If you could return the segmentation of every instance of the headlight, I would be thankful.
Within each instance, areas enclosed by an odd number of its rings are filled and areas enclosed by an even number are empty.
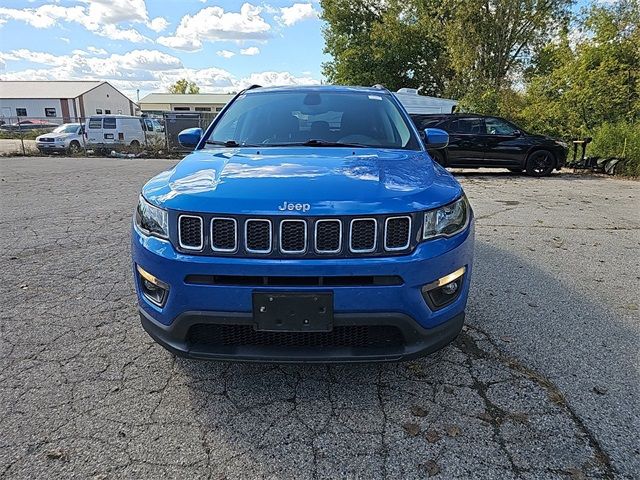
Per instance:
[[[61,143],[64,142],[64,138],[62,137],[58,137],[53,140],[57,143]]]
[[[149,204],[140,194],[138,205],[135,216],[135,221],[137,226],[144,234],[156,236],[167,240],[169,236],[168,223],[168,215],[167,211]]]
[[[423,240],[433,239],[439,237],[447,237],[455,235],[465,229],[468,224],[470,215],[470,206],[464,194],[460,199],[448,205],[432,210],[426,212],[424,216],[423,236]]]
[[[564,148],[567,149],[569,148],[569,144],[566,142],[560,140],[556,140],[555,144],[559,145]]]

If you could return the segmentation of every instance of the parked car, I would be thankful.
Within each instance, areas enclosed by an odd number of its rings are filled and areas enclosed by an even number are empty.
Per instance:
[[[53,123],[47,121],[41,120],[23,120],[16,122],[8,124],[4,124],[0,125],[0,130],[11,131],[20,131],[37,130],[41,129],[44,130],[57,128],[59,124]]]
[[[73,154],[81,151],[85,143],[84,128],[80,123],[68,123],[59,126],[49,133],[38,136],[35,140],[37,149],[43,153],[63,152]]]
[[[551,174],[554,169],[559,170],[566,162],[568,147],[565,143],[546,136],[530,134],[511,122],[502,118],[460,113],[462,114],[412,115],[412,118],[418,129],[439,128],[449,132],[449,144],[446,150],[433,152],[434,160],[447,167],[477,168],[482,167],[502,167],[518,173],[523,171],[532,176],[545,176]]]
[[[130,148],[137,151],[151,143],[164,138],[164,129],[156,119],[122,115],[98,115],[90,117],[86,125],[87,141],[87,147],[100,150],[106,150],[114,148]]]
[[[436,351],[451,342],[462,329],[472,269],[474,226],[472,210],[459,183],[443,168],[430,159],[420,135],[397,99],[387,89],[326,86],[292,87],[252,88],[239,93],[203,133],[199,127],[182,131],[178,138],[185,148],[196,149],[175,166],[151,179],[142,189],[132,226],[132,264],[142,326],[156,341],[175,354],[202,359],[291,362],[390,361],[413,358]],[[435,150],[447,145],[447,133],[436,128],[423,131],[425,145]]]

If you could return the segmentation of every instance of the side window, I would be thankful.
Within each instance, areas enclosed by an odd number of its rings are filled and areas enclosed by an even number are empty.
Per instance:
[[[116,118],[114,117],[105,117],[103,123],[103,128],[106,129],[116,129]]]
[[[447,123],[448,123],[446,118],[426,116],[413,116],[412,118],[418,130],[421,131],[427,128],[439,128],[447,131]]]
[[[492,135],[513,135],[516,130],[515,127],[504,121],[496,118],[488,118],[485,120],[486,128],[486,133]]]
[[[54,108],[46,108],[44,109],[45,113],[45,116],[48,117],[56,117],[56,109]]]
[[[93,117],[89,119],[88,129],[101,129],[102,127],[102,118],[99,118]]]
[[[25,108],[16,108],[16,116],[20,117],[24,117],[27,116],[27,109]]]
[[[483,127],[483,122],[481,118],[473,117],[461,117],[459,118],[452,119],[450,129],[451,133],[466,134],[481,134],[485,133]]]
[[[149,131],[154,131],[154,129],[153,122],[149,119],[145,119],[144,121],[146,126],[146,130]]]

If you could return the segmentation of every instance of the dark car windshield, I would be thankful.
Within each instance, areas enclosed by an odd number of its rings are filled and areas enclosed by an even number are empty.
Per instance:
[[[233,102],[218,121],[206,143],[218,146],[293,146],[297,145],[324,146],[339,146],[408,149],[419,150],[419,143],[396,104],[385,93],[310,91],[290,91],[286,92],[254,92],[242,95]]]

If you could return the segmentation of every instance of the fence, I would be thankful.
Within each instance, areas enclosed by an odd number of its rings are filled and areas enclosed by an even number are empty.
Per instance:
[[[90,118],[36,117],[0,117],[0,155],[16,154],[21,155],[34,154],[39,151],[43,153],[98,154],[103,154],[112,150],[125,151],[135,151],[146,150],[157,155],[160,151],[179,152],[187,151],[178,143],[178,133],[184,129],[194,127],[207,128],[217,114],[205,112],[189,113],[167,112],[159,117],[140,117],[142,127],[138,139],[127,141],[126,132],[119,135],[119,131],[115,128],[113,134],[105,133],[104,139],[111,135],[109,144],[101,147],[92,144],[87,134],[91,132]],[[66,141],[53,142],[58,135],[45,136],[59,128],[69,129]],[[75,139],[73,129],[69,123],[78,124],[79,135]],[[44,135],[44,141],[36,142],[36,138]]]

